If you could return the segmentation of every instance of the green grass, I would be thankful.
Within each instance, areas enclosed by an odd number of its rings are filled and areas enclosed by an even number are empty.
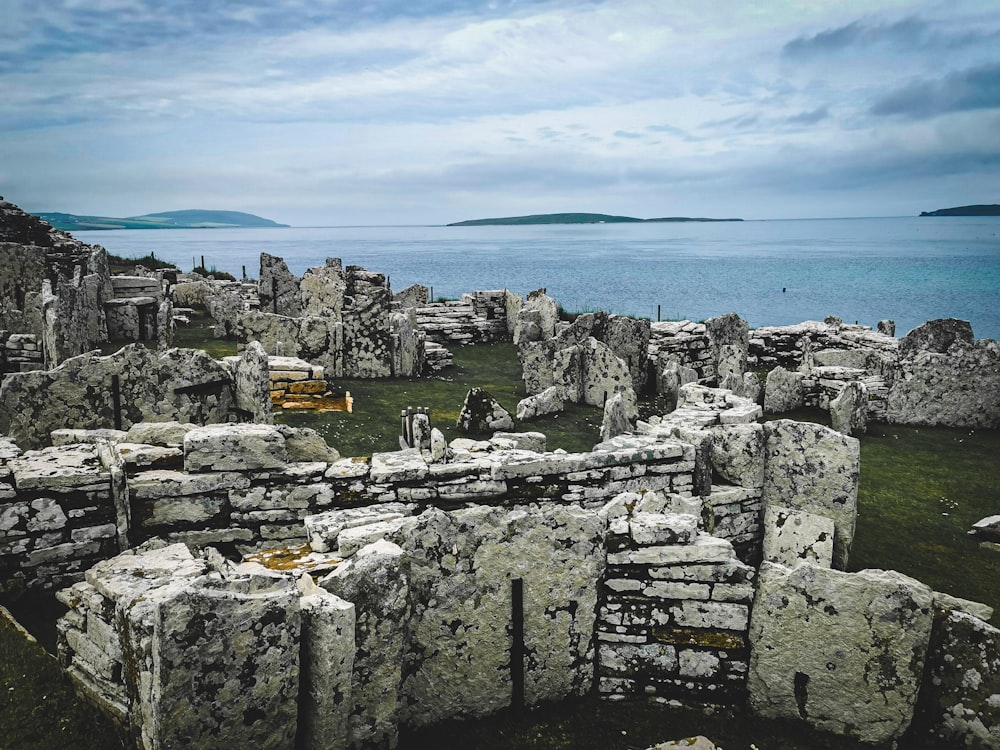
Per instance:
[[[118,750],[126,747],[112,723],[94,708],[76,695],[69,677],[59,668],[57,660],[36,643],[31,643],[4,618],[0,618],[0,746],[9,750]]]
[[[982,548],[977,540],[966,533],[973,523],[986,516],[1000,514],[1000,432],[993,430],[967,430],[876,425],[861,441],[861,473],[857,530],[850,558],[850,570],[874,567],[894,569],[918,579],[939,591],[982,602],[1000,610],[1000,551]],[[996,614],[991,623],[1000,626],[1000,618]]]
[[[514,415],[519,400],[525,397],[516,347],[508,344],[453,349],[455,367],[445,371],[442,378],[400,379],[331,379],[328,384],[336,391],[349,391],[354,399],[353,413],[333,412],[316,413],[276,410],[276,421],[293,426],[314,428],[344,456],[359,456],[399,449],[400,412],[408,407],[426,407],[430,409],[432,426],[439,428],[447,439],[462,437],[455,426],[468,390],[474,387],[484,388]],[[516,431],[536,431],[546,433],[548,450],[562,448],[570,452],[589,451],[598,443],[603,411],[598,408],[581,405],[569,405],[565,412],[517,424]],[[490,435],[476,435],[469,437],[486,438]]]

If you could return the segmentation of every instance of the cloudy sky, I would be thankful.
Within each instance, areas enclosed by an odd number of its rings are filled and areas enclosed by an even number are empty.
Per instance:
[[[294,225],[443,223],[478,217],[586,210],[646,217],[682,215],[769,218],[908,215],[944,206],[1000,202],[1000,1],[952,0],[941,2],[830,0],[110,0],[1,0],[0,5],[0,194],[28,210],[120,216],[189,208],[241,209]]]

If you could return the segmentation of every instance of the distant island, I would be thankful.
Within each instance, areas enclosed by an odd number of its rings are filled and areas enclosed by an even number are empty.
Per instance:
[[[445,226],[519,225],[564,224],[637,223],[664,222],[721,222],[744,221],[738,218],[730,218],[718,219],[713,218],[669,217],[646,219],[624,216],[610,215],[595,213],[554,213],[535,215],[479,219],[450,223]]]
[[[950,208],[936,210],[928,212],[921,212],[919,217],[937,217],[960,216],[1000,216],[1000,204],[984,204],[982,205],[972,205]]]
[[[85,216],[54,212],[36,214],[58,230],[72,231],[127,229],[167,229],[289,227],[252,214],[234,211],[210,210],[181,210],[121,218],[94,216]]]

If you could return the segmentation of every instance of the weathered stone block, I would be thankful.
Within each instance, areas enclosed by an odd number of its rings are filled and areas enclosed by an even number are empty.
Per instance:
[[[218,471],[245,471],[282,468],[288,461],[285,439],[278,428],[269,425],[247,424],[222,424],[197,428],[187,433],[184,440],[184,452],[185,470],[189,472]]]
[[[792,568],[804,562],[823,567],[830,567],[832,563],[835,523],[829,517],[772,506],[766,509],[764,522],[763,559]]]
[[[784,420],[765,423],[766,445],[766,458],[763,495],[765,507],[775,506],[805,511],[832,518],[835,524],[833,566],[840,569],[846,567],[855,528],[860,460],[859,442],[821,425]]]
[[[851,574],[804,564],[792,569],[765,562],[761,568],[750,630],[752,648],[749,681],[751,707],[765,718],[800,718],[820,729],[874,744],[888,742],[900,737],[910,724],[923,672],[924,658],[931,634],[933,593],[926,585],[893,571],[866,570]]]

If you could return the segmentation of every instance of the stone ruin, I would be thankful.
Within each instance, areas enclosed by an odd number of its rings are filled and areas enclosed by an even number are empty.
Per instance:
[[[99,246],[86,245],[0,198],[0,265],[4,270],[0,280],[0,374],[52,367],[107,342],[148,341],[157,346],[168,346],[172,338],[172,309],[161,274],[154,278],[110,276],[106,251]]]
[[[1000,691],[999,631],[987,624],[990,608],[949,597],[892,571],[844,572],[853,536],[859,460],[857,440],[820,425],[783,420],[760,424],[761,407],[727,390],[688,383],[679,390],[679,408],[578,454],[527,449],[516,432],[484,442],[456,438],[442,455],[418,446],[365,458],[338,458],[316,434],[265,425],[136,424],[126,434],[74,431],[58,440],[89,440],[24,453],[8,441],[0,449],[4,587],[55,590],[70,611],[59,623],[60,658],[79,686],[128,728],[140,748],[171,747],[181,741],[279,747],[393,747],[400,729],[596,692],[608,699],[648,698],[715,705],[748,705],[761,715],[798,720],[873,744],[897,739],[909,729],[960,741],[997,732],[989,696]],[[969,650],[966,632],[986,646]]]
[[[260,310],[240,313],[237,320],[237,338],[241,347],[252,341],[259,341],[269,355],[295,357],[323,367],[328,377],[348,377],[367,378],[416,376],[422,372],[424,361],[424,333],[417,328],[411,313],[395,309],[385,276],[356,266],[343,267],[339,259],[329,259],[324,267],[309,269],[301,279],[290,273],[282,259],[262,253],[258,290]]]
[[[752,330],[734,314],[699,323],[654,323],[595,312],[560,322],[556,304],[541,290],[522,298],[508,292],[472,293],[458,303],[429,303],[421,287],[392,298],[386,277],[333,261],[296,279],[279,260],[263,255],[257,312],[240,285],[225,304],[243,341],[242,356],[218,362],[199,352],[128,347],[105,358],[86,352],[43,371],[25,354],[0,388],[0,460],[0,583],[4,591],[55,591],[70,611],[58,622],[60,659],[75,682],[144,748],[233,743],[271,747],[394,747],[400,729],[581,695],[741,706],[874,744],[917,735],[968,746],[1000,747],[1000,636],[987,606],[950,597],[893,571],[845,572],[855,526],[860,433],[868,419],[917,424],[999,425],[997,343],[974,340],[967,323],[935,320],[896,341],[885,322],[877,332],[835,320]],[[529,397],[517,407],[519,422],[574,400],[606,409],[602,441],[589,453],[546,452],[544,434],[522,432],[483,397],[491,440],[445,439],[423,412],[402,415],[405,448],[364,458],[341,458],[315,432],[271,425],[272,356],[302,356],[318,383],[317,366],[338,377],[415,374],[426,335],[450,344],[511,339],[518,344]],[[152,281],[117,281],[121,305],[111,329],[145,337]],[[68,301],[105,288],[88,252],[70,276]],[[803,405],[829,409],[835,429],[789,420],[758,420]],[[30,319],[33,307],[5,276],[3,321]],[[113,290],[81,318],[53,316],[58,325],[107,326]],[[637,419],[636,394],[661,396],[668,407],[660,416]],[[9,351],[32,352],[19,331]]]

